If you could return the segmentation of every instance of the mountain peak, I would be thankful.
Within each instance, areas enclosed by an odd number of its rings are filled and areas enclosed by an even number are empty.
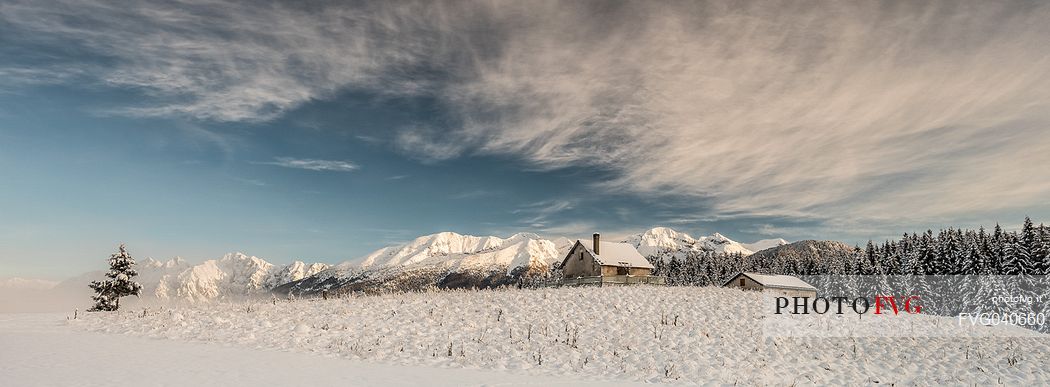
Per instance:
[[[45,290],[53,288],[58,284],[58,282],[49,280],[30,278],[11,277],[9,278],[0,278],[0,289],[21,290]]]
[[[286,265],[274,265],[261,258],[239,252],[224,254],[221,258],[207,260],[198,264],[190,264],[180,257],[176,257],[167,261],[159,261],[147,257],[138,268],[139,276],[135,279],[143,285],[142,298],[165,300],[175,299],[197,302],[207,301],[217,299],[242,297],[266,292],[278,285],[313,275],[328,268],[328,264],[296,261]],[[64,281],[60,286],[65,286],[67,282],[79,289],[85,283],[102,277],[103,272],[93,272]]]
[[[173,258],[166,261],[157,260],[153,258],[148,257],[139,264],[143,267],[162,268],[176,268],[181,267],[188,266],[188,264],[181,256],[177,256]]]
[[[448,231],[418,237],[406,244],[384,247],[370,254],[359,260],[360,264],[356,265],[341,264],[340,267],[348,267],[357,266],[361,268],[378,267],[394,267],[415,264],[430,260],[436,257],[446,257],[461,254],[469,254],[497,248],[503,245],[505,241],[499,237],[491,236],[480,237],[469,235],[464,235]]]
[[[248,256],[247,254],[237,251],[239,252],[234,252],[225,254],[220,260],[247,260],[253,258],[257,258],[253,256]]]
[[[521,232],[513,235],[506,239],[507,241],[520,239],[537,240],[542,239],[540,236],[534,233],[526,232]]]
[[[743,244],[735,241],[717,232],[709,236],[695,238],[687,234],[668,227],[654,227],[642,233],[628,237],[625,241],[635,246],[642,255],[651,257],[656,256],[667,258],[671,256],[682,258],[693,252],[705,252],[749,255],[756,251],[767,248],[782,245],[788,243],[782,239],[772,239],[759,241],[752,244]]]
[[[757,252],[768,249],[789,244],[787,240],[780,238],[775,238],[771,239],[765,239],[743,245],[748,249],[754,252]]]
[[[674,235],[679,234],[679,232],[669,227],[658,226],[650,229],[644,232],[643,234],[650,235]]]
[[[636,248],[646,246],[657,248],[673,248],[682,244],[691,244],[696,242],[696,239],[682,232],[680,232],[668,227],[654,227],[640,234],[633,235],[626,238],[624,242],[634,245]]]

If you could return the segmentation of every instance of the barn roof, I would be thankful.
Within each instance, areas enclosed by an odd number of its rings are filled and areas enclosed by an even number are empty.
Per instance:
[[[608,266],[622,266],[636,268],[643,268],[654,269],[653,265],[635,249],[635,247],[627,243],[617,242],[609,242],[601,241],[599,250],[602,254],[595,254],[592,241],[585,241],[577,240],[595,259],[599,265]]]
[[[750,272],[741,272],[724,283],[723,286],[729,285],[735,279],[742,275],[747,277],[767,288],[789,289],[816,290],[816,288],[796,277],[787,275],[778,275],[762,274]]]

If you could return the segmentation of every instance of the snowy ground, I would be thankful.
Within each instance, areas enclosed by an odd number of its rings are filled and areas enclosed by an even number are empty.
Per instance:
[[[157,339],[90,332],[71,327],[63,314],[0,314],[0,384],[7,386],[285,386],[307,385],[328,386],[581,386],[604,384],[577,378],[538,377],[526,374],[480,370],[375,364],[322,356],[242,346]],[[625,381],[614,385],[634,385]]]
[[[47,359],[49,364],[89,364],[75,367],[77,373],[101,378],[90,364],[101,363],[99,353],[146,354],[132,357],[137,378],[151,377],[150,369],[171,373],[157,380],[177,380],[185,370],[205,370],[187,374],[191,378],[223,377],[229,369],[239,376],[212,384],[258,380],[270,385],[267,374],[305,384],[299,377],[371,385],[435,383],[452,385],[581,383],[630,382],[732,385],[880,384],[885,385],[1050,385],[1050,337],[966,337],[967,331],[993,328],[960,326],[943,317],[901,316],[898,321],[911,327],[932,323],[939,330],[959,330],[942,337],[771,338],[764,335],[759,294],[730,289],[629,287],[416,293],[320,300],[210,304],[188,307],[138,309],[112,313],[83,314],[77,321],[58,320],[39,328],[17,319],[0,324],[5,349],[0,358],[4,373],[32,383],[35,377],[57,378],[56,374],[32,372],[45,368],[39,360],[26,360],[25,347],[32,358]],[[64,384],[62,379],[45,379],[52,384]]]

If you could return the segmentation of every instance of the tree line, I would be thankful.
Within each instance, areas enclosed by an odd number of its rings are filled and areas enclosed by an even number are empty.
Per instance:
[[[865,247],[852,247],[836,242],[806,241],[800,248],[792,249],[789,245],[747,256],[735,253],[691,252],[684,254],[669,249],[648,258],[655,267],[654,275],[666,276],[670,285],[720,285],[736,272],[754,272],[800,276],[819,275],[1021,275],[1038,276],[1050,274],[1050,228],[1042,224],[1036,226],[1027,216],[1021,229],[1016,231],[1005,231],[997,224],[990,233],[983,227],[977,230],[949,228],[938,232],[906,233],[899,239],[878,243],[869,240]]]

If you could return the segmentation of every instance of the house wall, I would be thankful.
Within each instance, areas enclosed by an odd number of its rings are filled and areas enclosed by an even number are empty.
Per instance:
[[[611,276],[622,275],[620,273],[621,267],[615,266],[601,266],[601,272],[602,276]],[[634,276],[648,276],[652,274],[652,270],[647,268],[629,268],[627,274]]]
[[[602,272],[592,256],[580,245],[575,245],[564,265],[562,269],[563,276],[566,278],[585,277],[601,275]]]
[[[652,275],[652,269],[644,268],[630,268],[630,270],[629,274],[633,276],[647,276]]]

